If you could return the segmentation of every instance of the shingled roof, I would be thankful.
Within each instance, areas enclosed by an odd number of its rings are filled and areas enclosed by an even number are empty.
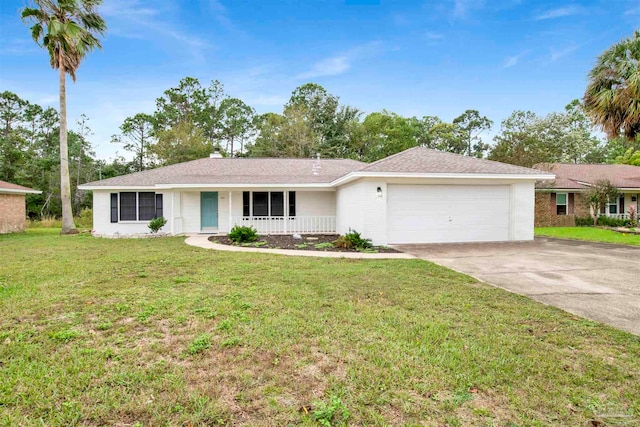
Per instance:
[[[360,172],[376,172],[387,173],[391,172],[404,173],[482,174],[533,175],[540,175],[540,171],[519,166],[446,152],[439,151],[422,147],[415,147],[377,161],[363,168]]]
[[[27,187],[15,184],[0,180],[0,193],[6,192],[4,193],[23,194],[38,194],[42,192],[37,190]]]
[[[623,189],[640,189],[640,167],[636,166],[619,164],[575,164],[547,163],[535,165],[534,168],[541,170],[547,171],[556,175],[556,179],[552,182],[544,181],[537,184],[537,188],[580,189],[585,189],[599,180],[609,180],[613,186]]]
[[[319,161],[315,159],[249,158],[206,158],[116,177],[84,184],[81,188],[89,189],[103,187],[137,187],[205,185],[217,186],[240,185],[301,185],[305,184],[327,186],[339,178],[355,179],[359,174],[369,176],[378,174],[470,174],[536,176],[547,175],[538,170],[419,147],[415,147],[370,164],[348,159],[323,159]]]
[[[360,169],[366,164],[358,161],[345,159],[322,159],[317,163],[321,166],[314,175],[314,169],[315,159],[252,158],[206,158],[130,174],[93,182],[83,185],[88,187],[133,186],[152,186],[166,184],[209,184],[213,185],[238,184],[326,184],[352,171]]]

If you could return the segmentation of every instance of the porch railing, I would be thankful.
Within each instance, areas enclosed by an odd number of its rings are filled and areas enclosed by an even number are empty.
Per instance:
[[[259,234],[291,234],[296,233],[303,234],[324,233],[329,234],[336,233],[336,216],[306,216],[284,217],[242,217],[231,217],[231,225],[250,226],[254,227]]]
[[[604,216],[617,219],[630,219],[630,215],[627,213],[614,214],[606,213],[602,213],[598,215],[600,216]]]

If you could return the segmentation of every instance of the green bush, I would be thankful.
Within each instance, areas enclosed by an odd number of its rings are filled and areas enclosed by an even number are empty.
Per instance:
[[[252,227],[248,226],[239,226],[237,225],[233,227],[228,236],[230,240],[236,243],[242,243],[253,242],[258,239],[257,230]]]
[[[83,208],[76,219],[76,226],[82,228],[86,228],[91,229],[93,222],[93,214],[91,208]]]
[[[333,242],[333,245],[338,248],[351,249],[358,249],[358,250],[370,248],[373,246],[371,240],[363,238],[360,233],[354,230],[349,229],[349,232],[341,236]]]
[[[613,218],[605,216],[599,216],[597,220],[597,225],[603,226],[614,227],[625,227],[630,225],[631,221],[628,219],[621,219]]]
[[[579,227],[586,227],[593,226],[593,218],[591,217],[576,217],[575,220],[575,225]]]
[[[165,225],[166,225],[167,221],[164,217],[160,216],[151,220],[148,226],[148,227],[152,233],[156,233]]]

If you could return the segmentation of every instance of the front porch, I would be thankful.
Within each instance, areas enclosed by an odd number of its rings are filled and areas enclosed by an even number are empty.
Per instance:
[[[259,234],[332,234],[336,233],[336,216],[305,216],[283,217],[243,217],[231,217],[231,227],[236,226],[249,226],[255,228]]]
[[[259,234],[336,234],[336,192],[318,189],[276,188],[231,190],[222,188],[204,188],[202,189],[188,189],[173,192],[173,225],[172,234],[226,234],[235,226],[250,226],[255,228]]]

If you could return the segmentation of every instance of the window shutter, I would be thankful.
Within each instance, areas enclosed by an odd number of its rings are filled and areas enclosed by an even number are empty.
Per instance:
[[[569,215],[573,215],[574,213],[574,193],[568,193],[568,213]]]
[[[296,192],[294,191],[290,191],[289,194],[289,214],[287,214],[291,217],[295,217],[296,215]]]
[[[250,209],[250,192],[244,190],[243,195],[243,217],[247,217],[251,216]]]
[[[111,218],[110,222],[113,223],[117,223],[118,221],[118,194],[116,193],[111,193],[110,196]]]
[[[161,194],[156,194],[155,199],[156,197],[156,212],[155,216],[156,218],[163,217],[163,195]]]
[[[556,193],[550,193],[550,204],[551,214],[553,215],[557,215],[556,197]]]

